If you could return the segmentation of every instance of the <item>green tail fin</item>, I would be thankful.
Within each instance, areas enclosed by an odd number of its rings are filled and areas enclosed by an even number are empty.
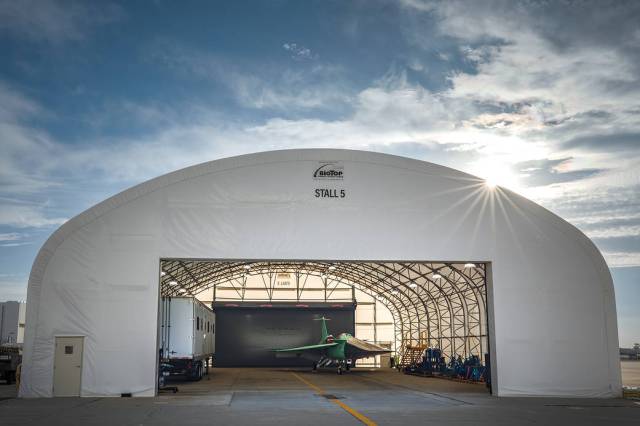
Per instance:
[[[328,335],[328,332],[326,322],[326,318],[324,317],[321,318],[322,322],[322,341],[324,342],[326,339]]]
[[[318,318],[314,320],[322,321],[321,343],[325,343],[326,339],[329,334],[327,328],[326,321],[330,319],[328,319],[323,316],[320,318]]]

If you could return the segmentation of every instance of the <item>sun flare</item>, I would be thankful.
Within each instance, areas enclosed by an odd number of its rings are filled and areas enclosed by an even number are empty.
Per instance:
[[[473,168],[473,173],[478,176],[484,179],[487,187],[492,188],[499,186],[515,190],[518,190],[520,186],[519,178],[512,168],[510,163],[503,161],[498,158],[486,158],[476,163]]]

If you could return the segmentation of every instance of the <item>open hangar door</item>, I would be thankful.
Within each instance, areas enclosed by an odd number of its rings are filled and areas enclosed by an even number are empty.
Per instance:
[[[356,302],[354,330],[356,337],[390,348],[396,366],[406,367],[423,362],[428,350],[438,355],[438,369],[448,368],[457,361],[466,361],[475,357],[482,366],[488,366],[490,353],[488,333],[487,292],[487,264],[479,262],[434,262],[300,261],[274,260],[267,261],[163,259],[161,263],[161,296],[192,296],[215,308],[239,308],[245,303],[252,303],[258,313],[272,308],[279,302],[301,305],[312,303],[331,304],[348,304]],[[218,334],[224,335],[224,345],[244,345],[243,341],[251,331],[248,322],[243,325],[234,324],[237,334],[232,330],[219,330],[224,325],[218,322],[216,326],[216,352],[220,351]],[[361,366],[388,366],[389,362],[377,357],[357,362]],[[329,323],[330,332],[349,331],[334,329],[334,324]],[[267,361],[263,353],[255,365]],[[232,362],[223,354],[222,365]],[[291,310],[289,319],[294,320],[296,310]],[[284,311],[279,321],[288,316]],[[312,337],[306,344],[316,343]],[[485,378],[491,377],[487,370]]]

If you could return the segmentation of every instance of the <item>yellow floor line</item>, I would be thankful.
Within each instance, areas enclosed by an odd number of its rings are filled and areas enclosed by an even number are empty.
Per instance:
[[[317,392],[322,395],[326,393],[319,387],[308,381],[297,374],[292,372],[293,375],[299,380]]]
[[[377,426],[377,424],[373,421],[341,401],[334,399],[329,400],[334,403],[364,424],[368,426]],[[321,388],[310,382],[297,374],[292,372],[293,375],[299,380],[315,391],[321,396],[327,393]]]

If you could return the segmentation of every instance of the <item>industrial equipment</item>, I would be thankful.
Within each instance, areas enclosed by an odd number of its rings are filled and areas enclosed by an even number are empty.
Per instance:
[[[440,377],[475,383],[488,381],[488,370],[481,362],[480,357],[476,355],[472,355],[464,359],[459,355],[453,355],[447,364],[446,360],[439,348],[426,348],[423,353],[421,359],[403,368],[403,373],[408,374],[435,377]]]

